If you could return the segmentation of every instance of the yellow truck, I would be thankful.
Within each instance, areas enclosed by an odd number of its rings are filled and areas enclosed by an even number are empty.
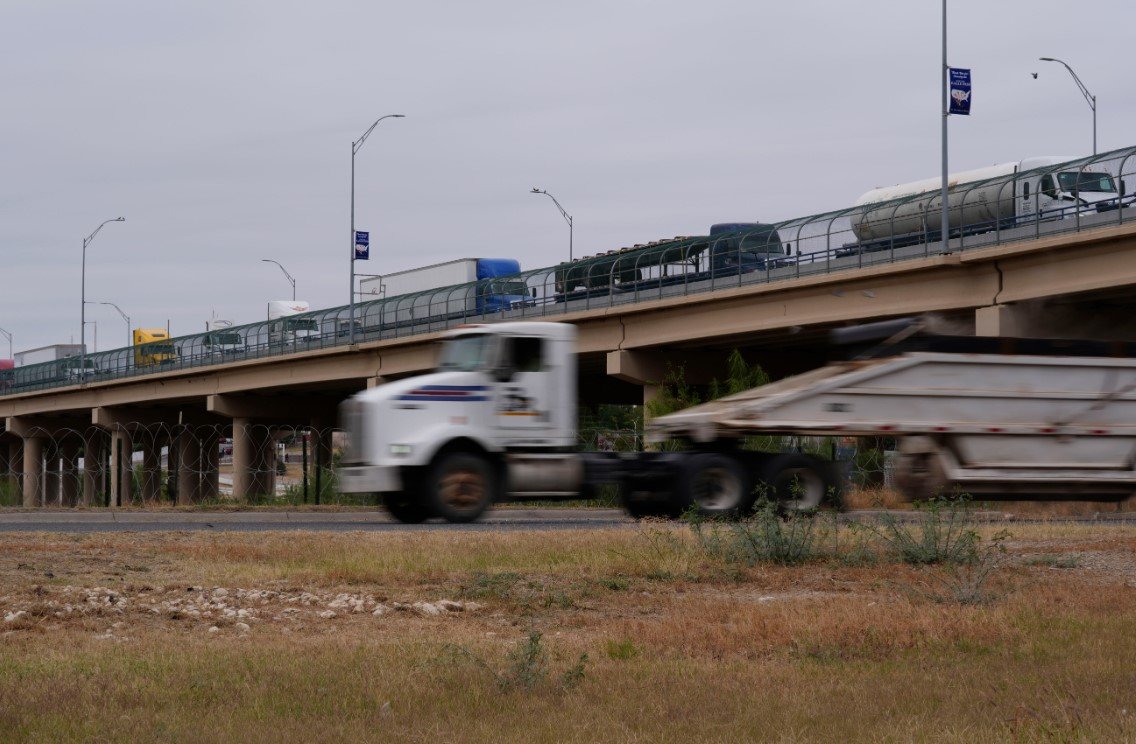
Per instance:
[[[152,367],[173,364],[178,358],[177,350],[165,329],[140,329],[133,330],[134,363],[136,367]]]

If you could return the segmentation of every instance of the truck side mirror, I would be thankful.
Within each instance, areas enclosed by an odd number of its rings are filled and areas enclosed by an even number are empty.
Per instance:
[[[531,288],[531,295],[535,300],[537,297],[537,289],[538,288],[535,287]]]
[[[508,382],[513,378],[515,371],[511,366],[503,366],[494,368],[491,373],[493,378],[498,382]]]
[[[1126,181],[1122,180],[1120,182],[1120,196],[1123,197],[1126,195],[1127,189]]]

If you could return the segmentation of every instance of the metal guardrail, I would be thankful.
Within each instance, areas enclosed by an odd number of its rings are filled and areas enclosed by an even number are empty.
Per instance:
[[[568,313],[783,280],[1108,226],[1131,221],[1136,194],[1127,194],[1125,178],[1136,173],[1136,146],[1064,163],[955,186],[949,194],[950,234],[944,251],[939,232],[940,196],[936,190],[711,236],[681,237],[617,250],[519,274],[355,304],[356,343],[436,332],[465,323],[554,318]],[[277,319],[173,338],[164,349],[124,348],[88,354],[85,369],[73,358],[0,371],[0,396],[80,384],[349,345],[350,307],[346,305]],[[514,294],[520,282],[527,288],[526,300],[487,314],[482,309],[498,305],[501,294]],[[1114,198],[1095,202],[1110,184],[1117,190]]]

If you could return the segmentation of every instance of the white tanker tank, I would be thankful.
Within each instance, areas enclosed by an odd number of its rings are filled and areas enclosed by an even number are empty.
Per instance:
[[[1099,166],[1083,166],[1072,163],[1076,158],[1048,155],[948,175],[951,234],[961,230],[974,233],[1012,226],[1023,220],[1071,218],[1078,211],[1102,211],[1117,208],[1121,195],[1113,177]],[[919,242],[940,239],[941,213],[941,178],[933,178],[901,185],[874,189],[862,195],[855,206],[880,205],[853,216],[851,226],[862,250]]]

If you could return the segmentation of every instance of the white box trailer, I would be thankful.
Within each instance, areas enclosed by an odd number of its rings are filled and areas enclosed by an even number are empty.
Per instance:
[[[698,448],[751,435],[784,433],[847,436],[897,437],[896,485],[909,498],[925,498],[934,493],[952,490],[983,496],[1126,497],[1136,492],[1136,359],[1035,354],[955,353],[912,351],[885,358],[839,363],[653,420],[648,428],[648,440],[688,439]],[[800,486],[809,487],[823,482],[802,468]]]
[[[388,300],[378,305],[357,310],[358,322],[367,329],[396,324],[407,324],[432,319],[472,318],[476,316],[495,313],[530,304],[529,291],[519,274],[520,266],[516,259],[490,258],[464,258],[375,277],[360,282],[360,290],[363,300],[382,298]]]
[[[14,365],[18,367],[60,360],[68,357],[81,355],[84,347],[80,344],[55,344],[14,353]]]

